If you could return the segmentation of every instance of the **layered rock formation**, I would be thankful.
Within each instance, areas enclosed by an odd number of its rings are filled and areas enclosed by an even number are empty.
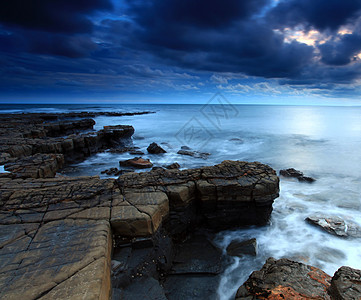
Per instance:
[[[125,138],[129,138],[134,132],[133,126],[122,125],[107,127],[95,133],[92,129],[95,122],[91,119],[69,120],[71,114],[62,116],[67,119],[48,122],[49,117],[52,121],[51,115],[41,114],[25,114],[23,115],[0,116],[0,164],[11,162],[18,158],[31,156],[39,153],[46,154],[63,154],[66,162],[82,159],[101,150],[116,146]]]
[[[226,222],[222,218],[228,209],[235,208],[238,212],[238,220],[234,217],[229,219],[228,227],[238,224],[264,223],[269,216],[273,199],[278,195],[278,179],[272,169],[259,163],[251,163],[227,161],[217,166],[191,170],[159,170],[141,174],[131,173],[120,176],[118,180],[111,179],[103,180],[96,177],[33,179],[12,178],[12,174],[4,174],[0,181],[0,239],[2,243],[0,251],[1,276],[0,281],[1,289],[8,299],[33,299],[76,298],[78,294],[86,294],[88,299],[108,299],[110,292],[110,254],[113,242],[110,230],[117,236],[116,241],[126,241],[131,249],[139,247],[148,249],[155,264],[155,270],[164,264],[159,253],[153,249],[159,248],[160,233],[167,235],[177,234],[194,228],[190,227],[203,221],[214,226],[224,226]],[[147,260],[143,259],[130,269],[118,268],[117,277],[113,281],[114,287],[132,284],[134,278],[139,278],[140,271]],[[255,215],[258,211],[262,216],[252,220],[244,215]],[[265,211],[261,214],[261,207],[265,207]],[[120,258],[120,264],[125,263]]]

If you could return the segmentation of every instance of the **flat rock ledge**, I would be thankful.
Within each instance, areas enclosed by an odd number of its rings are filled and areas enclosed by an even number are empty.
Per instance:
[[[235,299],[240,300],[271,299],[273,300],[280,299],[297,299],[332,300],[361,299],[361,271],[347,267],[341,267],[332,277],[325,273],[321,270],[312,266],[290,260],[285,258],[277,260],[273,258],[268,258],[261,270],[253,272],[248,279],[238,290]]]
[[[13,178],[12,173],[4,174],[0,178],[0,299],[109,299],[112,291],[111,264],[113,245],[123,240],[134,248],[155,246],[155,241],[161,239],[167,246],[166,236],[173,238],[201,224],[219,229],[242,225],[267,223],[271,213],[273,200],[279,195],[279,180],[274,170],[267,166],[257,162],[251,163],[235,161],[226,161],[218,165],[190,170],[157,170],[145,173],[131,173],[120,176],[119,179],[101,179],[97,177]],[[125,268],[120,260],[117,272],[120,278]],[[121,283],[113,281],[113,287]],[[158,247],[163,250],[168,246]],[[137,277],[135,272],[130,277]]]

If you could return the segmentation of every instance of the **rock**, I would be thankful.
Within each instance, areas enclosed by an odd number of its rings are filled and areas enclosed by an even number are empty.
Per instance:
[[[167,300],[167,299],[162,288],[157,280],[153,278],[149,277],[145,278],[140,278],[136,280],[129,286],[125,289],[124,290],[122,299],[150,299],[163,300]]]
[[[47,223],[42,225],[36,224],[1,225],[0,240],[4,239],[4,227],[11,227],[14,231],[17,227],[22,226],[22,233],[16,239],[8,240],[5,246],[0,251],[0,258],[2,273],[0,280],[1,295],[8,299],[79,299],[86,295],[88,299],[108,299],[111,289],[110,280],[111,238],[112,238],[109,223],[103,221],[75,220],[61,220]]]
[[[119,185],[133,189],[160,188],[166,192],[170,200],[169,204],[171,208],[170,228],[177,228],[181,231],[192,226],[194,218],[201,218],[211,228],[220,229],[253,224],[262,225],[267,224],[271,213],[273,200],[278,196],[279,186],[279,180],[273,169],[259,163],[253,163],[229,161],[225,161],[218,165],[188,170],[169,170],[161,169],[146,173],[132,174],[124,174],[118,178]],[[198,215],[195,217],[195,211],[192,205],[195,200],[198,206]]]
[[[121,170],[116,169],[118,168],[109,168],[111,169],[107,169],[103,171],[101,171],[101,174],[105,174],[109,176],[113,176],[111,175],[117,176],[123,173],[123,171]]]
[[[330,286],[331,277],[321,270],[311,266],[285,259],[276,260],[270,257],[263,266],[261,270],[253,272],[244,284],[238,290],[236,296],[236,300],[261,299],[323,299],[327,300],[331,299],[327,291]]]
[[[337,270],[333,277],[331,281],[331,286],[329,289],[330,294],[332,299],[338,300],[361,299],[361,270],[354,269],[349,267],[343,266]]]
[[[198,232],[189,239],[178,245],[175,257],[174,256],[172,267],[164,283],[165,292],[168,299],[216,299],[219,282],[223,269],[222,253],[211,244],[204,234]]]
[[[238,138],[233,138],[229,140],[229,141],[239,144],[243,144],[244,143],[242,139]]]
[[[153,143],[150,144],[147,149],[148,153],[155,154],[167,153],[166,152],[166,151],[157,144],[153,142]]]
[[[5,164],[5,170],[11,172],[15,178],[49,178],[54,177],[57,171],[63,167],[64,163],[64,156],[61,154],[42,154],[38,154],[18,159],[14,162]]]
[[[180,165],[176,162],[169,165],[166,165],[165,168],[168,169],[179,169],[180,167]]]
[[[63,154],[65,162],[74,162],[106,148],[117,147],[122,146],[133,133],[134,129],[132,126],[122,125],[107,127],[103,130],[96,132],[91,131],[95,121],[91,119],[77,120],[68,120],[71,118],[79,118],[83,116],[89,116],[90,114],[82,114],[65,114],[61,116],[41,114],[26,114],[6,116],[0,114],[0,149],[2,163],[13,162],[13,158],[18,158],[30,156],[41,153],[44,154]],[[59,120],[61,117],[67,120]],[[55,123],[51,121],[57,120]],[[65,137],[66,134],[71,134]]]
[[[285,177],[297,178],[300,182],[306,182],[311,183],[315,181],[315,179],[310,177],[304,176],[304,174],[300,171],[293,169],[295,168],[290,168],[288,169],[280,170],[280,175],[284,176]]]
[[[257,254],[257,242],[255,238],[253,238],[249,240],[241,241],[233,240],[227,247],[227,254],[231,256],[236,256],[241,257],[245,255],[251,255],[256,256]]]
[[[192,150],[190,147],[186,146],[181,146],[181,150]]]
[[[130,151],[129,154],[134,155],[142,155],[145,153],[139,150],[133,150],[135,151]]]
[[[177,154],[191,156],[197,158],[207,159],[210,154],[210,153],[196,151],[186,150],[179,150],[177,153]]]
[[[329,233],[337,236],[346,238],[347,237],[361,237],[361,227],[356,224],[352,222],[346,221],[338,217],[315,216],[306,217],[306,221],[311,224],[319,227]]]
[[[119,161],[120,166],[122,166],[133,167],[142,169],[143,168],[151,168],[153,165],[150,161],[149,159],[144,159],[140,157],[135,157],[135,158],[123,161]]]

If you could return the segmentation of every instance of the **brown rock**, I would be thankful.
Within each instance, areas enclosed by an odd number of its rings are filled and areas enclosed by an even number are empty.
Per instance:
[[[128,166],[142,169],[143,168],[151,168],[153,165],[150,161],[149,159],[144,159],[140,157],[135,157],[135,158],[123,161],[121,161],[118,163],[122,166]]]
[[[330,286],[331,277],[321,270],[311,266],[285,259],[276,260],[273,258],[268,258],[261,270],[253,272],[248,279],[238,290],[236,296],[236,300],[247,299],[314,299],[323,300],[331,299],[327,291]]]

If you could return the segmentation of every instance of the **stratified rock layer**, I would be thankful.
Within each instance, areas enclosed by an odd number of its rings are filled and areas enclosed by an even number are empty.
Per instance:
[[[108,299],[111,290],[110,277],[110,267],[112,243],[111,227],[115,235],[133,240],[133,248],[153,243],[151,238],[157,235],[163,226],[168,234],[175,234],[194,229],[192,225],[204,222],[215,227],[233,226],[237,224],[256,224],[266,222],[271,212],[273,199],[278,196],[278,178],[272,169],[259,163],[251,163],[226,161],[216,166],[190,170],[158,170],[145,173],[131,173],[120,176],[118,180],[110,179],[102,180],[97,177],[15,178],[13,173],[3,174],[0,178],[0,286],[2,293],[1,299]],[[228,213],[233,217],[224,220]],[[146,240],[136,240],[137,236]]]

